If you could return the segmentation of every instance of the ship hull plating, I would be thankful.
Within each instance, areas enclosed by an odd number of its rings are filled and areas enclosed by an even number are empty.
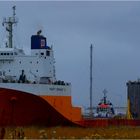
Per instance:
[[[63,113],[60,112],[49,103],[41,97],[28,93],[11,89],[0,88],[0,126],[18,126],[37,125],[53,126],[60,125],[75,125],[74,121],[68,119],[68,117],[65,117]]]

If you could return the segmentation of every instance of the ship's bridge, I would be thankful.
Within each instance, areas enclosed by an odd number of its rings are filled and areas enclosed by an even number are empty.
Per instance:
[[[8,48],[0,48],[0,61],[13,61],[15,57],[15,56],[20,55],[25,55],[23,50],[22,49]]]
[[[9,61],[13,61],[14,59],[14,49],[12,48],[0,48],[0,61],[7,61],[5,60]]]

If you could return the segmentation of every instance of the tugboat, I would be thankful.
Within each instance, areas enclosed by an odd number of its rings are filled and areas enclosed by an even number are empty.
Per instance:
[[[107,96],[106,95],[107,91],[105,89],[103,90],[104,96],[98,104],[96,111],[96,113],[95,117],[102,118],[112,118],[115,114],[114,107],[113,109],[113,105],[108,99],[107,101]]]

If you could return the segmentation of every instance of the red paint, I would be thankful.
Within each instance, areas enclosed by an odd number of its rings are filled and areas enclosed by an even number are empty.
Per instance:
[[[108,108],[110,106],[106,104],[102,104],[98,106],[101,108]]]
[[[19,91],[8,89],[0,88],[0,126],[11,126],[16,125],[16,126],[35,125],[56,126],[57,125],[75,125],[75,123],[69,120],[62,115],[57,111],[46,101],[42,98],[38,96],[32,94],[26,93]]]
[[[0,126],[20,126],[35,125],[54,126],[61,125],[66,125],[70,126],[71,125],[87,127],[99,127],[118,126],[140,126],[140,120],[117,119],[85,119],[73,122],[63,115],[58,112],[54,107],[41,97],[31,94],[19,91],[1,88],[0,89]]]
[[[117,126],[140,126],[140,120],[136,120],[122,119],[84,119],[81,121],[78,122],[85,127],[102,127]]]

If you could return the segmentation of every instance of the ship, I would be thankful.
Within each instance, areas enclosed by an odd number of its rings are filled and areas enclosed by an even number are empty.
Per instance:
[[[107,100],[107,95],[106,94],[107,92],[104,88],[103,94],[104,92],[104,97],[102,98],[98,104],[97,108],[96,109],[95,117],[102,118],[113,118],[115,115],[115,113],[113,105],[110,101],[111,100]]]
[[[81,111],[81,107],[75,107],[72,105],[71,88],[71,83],[56,79],[55,68],[55,61],[54,56],[53,47],[48,45],[47,38],[42,34],[42,30],[38,30],[36,34],[31,36],[31,54],[29,55],[26,54],[23,49],[13,45],[13,35],[14,37],[13,31],[14,25],[18,23],[16,15],[16,6],[12,6],[12,16],[4,18],[2,24],[5,28],[8,35],[8,38],[3,47],[0,47],[0,126],[15,126],[38,125],[52,126],[61,125],[81,125],[77,122],[82,119]]]
[[[55,67],[55,61],[53,47],[48,44],[47,37],[42,34],[42,30],[38,30],[35,35],[31,35],[31,47],[30,45],[31,54],[26,54],[24,50],[14,44],[13,41],[14,34],[13,33],[14,26],[19,22],[16,16],[16,6],[12,6],[12,12],[13,10],[12,16],[4,18],[2,24],[5,28],[7,33],[7,40],[4,44],[4,46],[0,46],[0,127],[19,126],[45,126],[49,127],[56,126],[69,126],[92,127],[122,126],[140,126],[140,119],[134,119],[130,117],[122,118],[115,118],[113,104],[107,100],[105,93],[103,98],[97,107],[97,116],[93,115],[92,106],[92,84],[90,86],[90,111],[89,116],[85,118],[82,112],[82,107],[73,106],[72,103],[71,89],[72,87],[71,83],[61,80],[57,80],[56,76]],[[91,83],[92,83],[92,74],[90,77]],[[128,111],[129,116],[131,116],[129,109]],[[92,66],[91,71],[92,73]]]

